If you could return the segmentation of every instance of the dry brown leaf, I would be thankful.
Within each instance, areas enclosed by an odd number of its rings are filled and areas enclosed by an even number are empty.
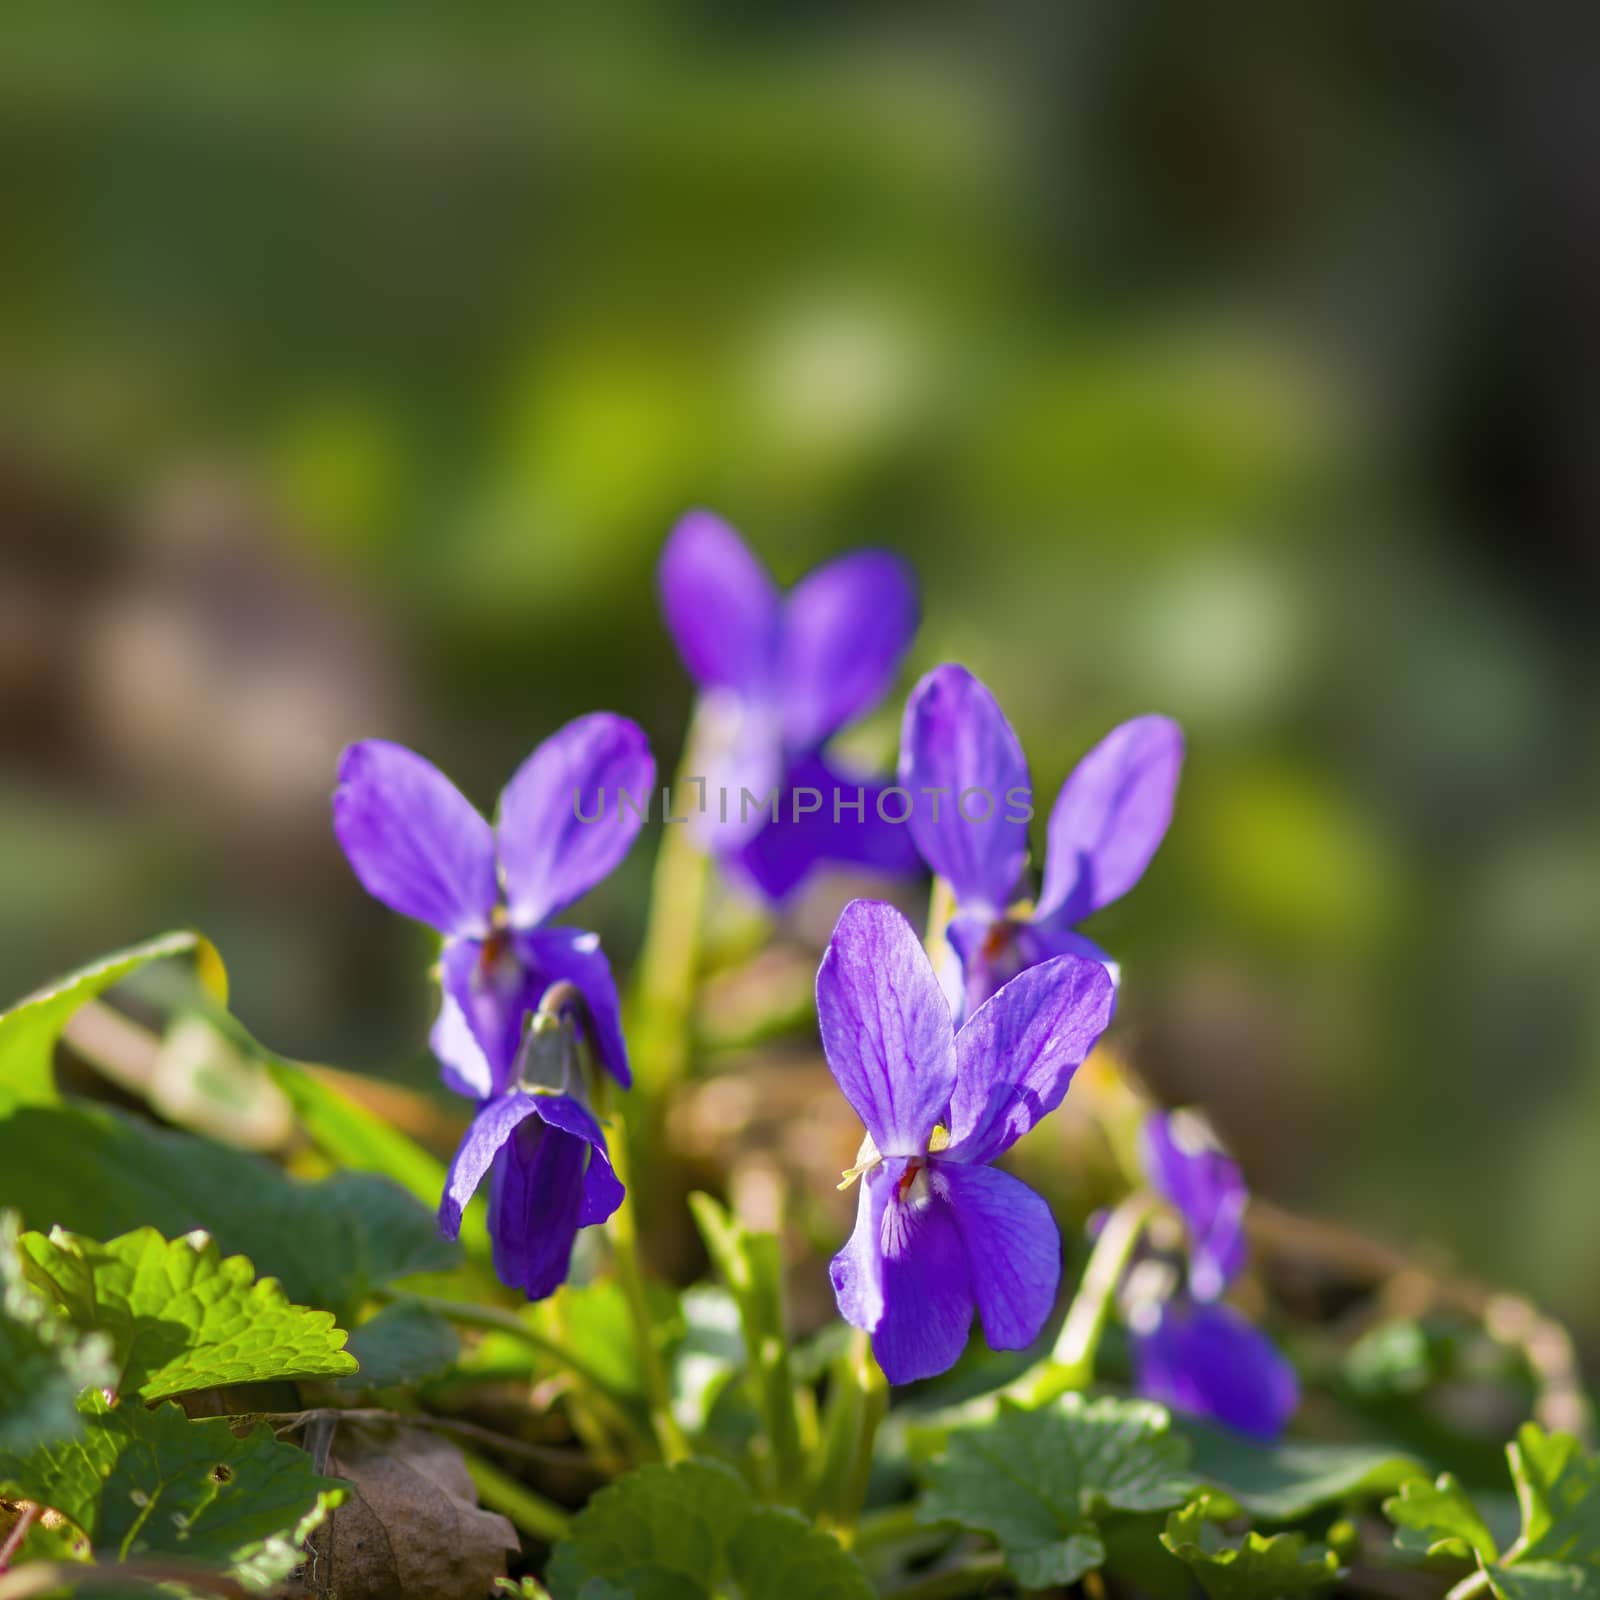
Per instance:
[[[459,1450],[447,1440],[423,1430],[342,1424],[336,1432],[326,1471],[350,1481],[355,1489],[315,1538],[304,1581],[310,1594],[338,1596],[338,1600],[477,1600],[492,1593],[495,1578],[505,1574],[506,1552],[519,1548],[518,1536],[506,1518],[477,1506],[475,1488]]]

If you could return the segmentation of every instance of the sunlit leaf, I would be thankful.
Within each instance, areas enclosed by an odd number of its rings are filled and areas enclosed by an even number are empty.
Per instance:
[[[1090,1401],[1071,1393],[1050,1405],[1030,1410],[1004,1403],[991,1421],[951,1432],[943,1458],[927,1464],[928,1489],[917,1510],[919,1523],[948,1522],[992,1535],[1000,1544],[1011,1572],[1028,1589],[1071,1584],[1104,1563],[1107,1554],[1095,1516],[1102,1510],[1155,1511],[1182,1505],[1196,1486],[1186,1467],[1188,1446],[1170,1431],[1166,1410],[1146,1402],[1109,1399]]]
[[[48,1237],[33,1232],[21,1238],[24,1270],[30,1280],[78,1329],[100,1331],[110,1339],[117,1372],[115,1390],[149,1401],[209,1387],[274,1379],[342,1375],[356,1371],[356,1360],[344,1350],[346,1336],[329,1312],[290,1304],[274,1279],[257,1277],[251,1262],[242,1256],[224,1257],[209,1236],[193,1234],[168,1241],[151,1227],[101,1243],[57,1229]]]
[[[1227,1539],[1207,1516],[1211,1498],[1203,1496],[1193,1504],[1169,1516],[1160,1540],[1165,1548],[1190,1567],[1209,1600],[1283,1600],[1287,1597],[1312,1593],[1332,1583],[1339,1575],[1338,1557],[1324,1545],[1311,1544],[1299,1533],[1281,1533],[1268,1537],[1249,1530],[1238,1541]]]

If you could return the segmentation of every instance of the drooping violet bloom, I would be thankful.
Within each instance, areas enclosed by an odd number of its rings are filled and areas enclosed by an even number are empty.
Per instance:
[[[900,756],[900,783],[915,799],[909,828],[925,861],[952,889],[957,906],[946,933],[953,957],[940,974],[958,1016],[979,1005],[1016,974],[1052,956],[1069,953],[1108,963],[1110,959],[1074,925],[1124,894],[1138,881],[1169,827],[1183,752],[1182,731],[1165,716],[1147,715],[1118,726],[1087,754],[1062,786],[1048,821],[1048,847],[1040,892],[1030,913],[1008,910],[1022,887],[1033,798],[1029,768],[1015,733],[989,690],[964,667],[945,663],[921,679],[906,706]]]
[[[434,766],[398,745],[368,740],[344,752],[334,804],[336,834],[364,887],[391,908],[431,925],[446,937],[440,964],[443,999],[431,1040],[447,1085],[478,1100],[479,1109],[452,1163],[440,1206],[440,1232],[457,1238],[464,1205],[490,1175],[489,1226],[498,1276],[536,1300],[564,1281],[577,1229],[608,1218],[623,1198],[599,1125],[590,1110],[576,1049],[580,1032],[603,1067],[625,1087],[630,1079],[615,983],[596,935],[548,921],[607,875],[625,855],[640,826],[643,810],[619,802],[618,790],[643,798],[654,781],[654,765],[642,732],[627,719],[597,713],[570,723],[537,748],[504,789],[493,829]]]
[[[632,721],[606,712],[575,719],[536,747],[503,790],[492,827],[436,767],[402,746],[375,739],[349,746],[341,760],[334,804],[335,832],[362,886],[391,909],[433,927],[445,937],[439,969],[444,1000],[430,1040],[449,1088],[482,1101],[509,1087],[526,1017],[552,983],[569,980],[584,996],[598,1060],[625,1087],[630,1080],[616,987],[597,935],[550,921],[609,874],[625,856],[640,828],[656,770],[644,734]],[[644,804],[621,803],[623,791]]]
[[[817,568],[785,595],[731,527],[712,513],[696,510],[679,521],[661,555],[659,582],[664,616],[684,663],[700,690],[693,746],[696,785],[688,791],[689,823],[701,845],[773,903],[789,897],[822,862],[859,866],[892,875],[913,876],[923,868],[894,797],[884,802],[884,785],[845,769],[823,751],[836,732],[878,703],[891,686],[919,621],[914,582],[901,560],[882,551],[859,551]]]
[[[490,1183],[488,1225],[496,1271],[502,1281],[536,1301],[554,1292],[566,1278],[577,1230],[607,1220],[620,1205],[625,1192],[611,1165],[604,1135],[591,1109],[575,1041],[583,1007],[552,1009],[549,1000],[569,987],[557,983],[528,1022],[513,1086],[482,1105],[452,1161],[441,1202],[440,1231],[448,1240],[458,1237],[465,1207],[488,1174]]]
[[[1066,954],[1033,967],[1000,990],[958,1031],[924,950],[903,915],[884,903],[857,900],[843,909],[818,974],[817,999],[822,1042],[833,1075],[867,1130],[860,1157],[847,1179],[862,1178],[853,1235],[832,1261],[831,1278],[843,1319],[871,1334],[874,1353],[891,1383],[906,1383],[948,1370],[964,1350],[976,1307],[988,1343],[995,1349],[1023,1349],[1039,1335],[1054,1305],[1060,1274],[1060,1236],[1047,1204],[1025,1184],[990,1164],[1055,1107],[1110,1018],[1114,987],[1103,965]]]
[[[1147,1397],[1188,1413],[1209,1417],[1241,1433],[1268,1440],[1279,1437],[1298,1405],[1299,1389],[1295,1371],[1268,1336],[1220,1298],[1244,1268],[1247,1253],[1242,1220],[1249,1196],[1239,1167],[1220,1147],[1205,1120],[1190,1112],[1155,1112],[1146,1119],[1140,1134],[1141,1160],[1153,1188],[1178,1210],[1186,1232],[1187,1278],[1158,1273],[1145,1280],[1158,1287],[1141,1294],[1137,1267],[1125,1292],[1138,1390]]]

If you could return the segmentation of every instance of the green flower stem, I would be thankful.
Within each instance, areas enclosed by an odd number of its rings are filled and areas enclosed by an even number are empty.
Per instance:
[[[971,1558],[958,1564],[919,1575],[906,1583],[887,1592],[887,1600],[958,1600],[962,1597],[985,1593],[1005,1571],[1004,1561],[997,1552]]]
[[[690,1035],[710,866],[707,856],[692,841],[688,822],[665,823],[653,871],[649,918],[637,966],[636,987],[628,1021],[636,1084],[643,1093],[655,1099],[686,1075],[690,1056]],[[699,795],[679,774],[671,816],[688,816],[686,795]],[[685,752],[683,771],[692,763],[693,736]]]
[[[462,1450],[463,1460],[484,1505],[503,1514],[521,1531],[546,1543],[555,1543],[570,1535],[570,1519],[563,1509],[473,1453]]]
[[[636,1223],[634,1187],[629,1178],[628,1134],[623,1118],[613,1121],[608,1141],[612,1166],[625,1191],[625,1197],[607,1225],[617,1276],[627,1304],[648,1405],[651,1428],[662,1459],[670,1464],[685,1459],[692,1453],[672,1411],[670,1387],[650,1317]]]
[[[824,1441],[824,1470],[832,1473],[829,1452],[838,1450],[840,1470],[819,1485],[825,1498],[820,1517],[846,1547],[853,1543],[856,1524],[868,1492],[876,1433],[888,1409],[888,1384],[872,1352],[868,1335],[860,1330],[853,1331],[849,1350],[839,1369],[846,1389],[839,1397],[844,1413],[836,1424],[840,1437],[832,1439],[832,1424]]]
[[[1099,1236],[1050,1358],[1041,1368],[1023,1376],[1008,1392],[1032,1405],[1043,1404],[1068,1391],[1085,1388],[1092,1379],[1098,1350],[1120,1283],[1148,1223],[1161,1208],[1159,1197],[1142,1188],[1129,1195],[1114,1209]]]
[[[941,1537],[938,1531],[918,1522],[916,1518],[916,1505],[911,1502],[903,1502],[862,1516],[855,1530],[853,1546],[858,1552],[869,1550],[922,1535],[936,1539]]]
[[[1490,1579],[1486,1570],[1480,1569],[1453,1587],[1446,1596],[1446,1600],[1472,1600],[1490,1588]]]
[[[378,1288],[373,1291],[374,1298],[390,1302],[403,1302],[418,1306],[456,1325],[501,1333],[518,1340],[556,1365],[565,1369],[615,1405],[625,1409],[631,1400],[587,1362],[565,1346],[541,1333],[514,1312],[500,1308],[453,1301],[432,1296]]]

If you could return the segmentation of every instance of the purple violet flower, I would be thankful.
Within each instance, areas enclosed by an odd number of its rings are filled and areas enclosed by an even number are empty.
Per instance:
[[[661,556],[659,579],[664,617],[686,667],[700,688],[694,751],[703,785],[690,821],[700,842],[774,903],[786,899],[824,861],[910,877],[923,869],[898,806],[879,807],[885,785],[847,771],[822,753],[832,736],[884,698],[915,632],[919,617],[914,582],[902,561],[883,551],[857,551],[814,570],[785,596],[731,526],[707,511],[695,511],[678,522]]]
[[[440,965],[443,1003],[430,1039],[448,1086],[479,1101],[479,1110],[450,1167],[440,1211],[441,1233],[456,1238],[463,1208],[486,1175],[491,1175],[489,1223],[497,1272],[504,1282],[540,1299],[563,1282],[577,1229],[609,1217],[623,1197],[576,1063],[576,1033],[581,1028],[601,1065],[625,1088],[630,1078],[615,982],[595,934],[548,923],[617,866],[636,837],[654,778],[654,763],[641,729],[621,716],[594,714],[572,722],[538,746],[503,791],[493,828],[431,763],[400,746],[376,739],[351,746],[341,760],[333,813],[337,836],[362,886],[390,908],[429,925],[445,936]],[[553,1070],[528,1065],[544,1032],[528,1018],[557,984],[575,997],[565,1028],[572,1048]],[[619,802],[619,790],[643,802],[637,808]]]
[[[1138,1392],[1181,1411],[1211,1418],[1243,1434],[1269,1440],[1279,1437],[1299,1404],[1296,1371],[1266,1335],[1220,1298],[1243,1270],[1247,1254],[1242,1220],[1249,1196],[1240,1168],[1222,1149],[1204,1119],[1189,1111],[1154,1112],[1147,1118],[1140,1132],[1141,1159],[1153,1188],[1178,1210],[1185,1226],[1188,1269],[1184,1282],[1166,1272],[1162,1289],[1145,1295],[1137,1292],[1138,1267],[1130,1279],[1128,1311]]]
[[[1039,897],[1030,912],[1008,911],[1020,889],[1027,857],[1027,821],[1032,815],[1031,775],[1018,738],[989,690],[965,668],[947,663],[932,670],[916,685],[905,711],[900,758],[900,784],[915,800],[909,828],[928,866],[950,885],[957,904],[946,934],[955,958],[941,974],[957,1016],[980,1005],[1016,974],[1055,955],[1074,954],[1110,965],[1109,957],[1073,925],[1126,893],[1138,881],[1169,827],[1183,751],[1182,731],[1165,716],[1147,715],[1118,726],[1087,754],[1062,786],[1049,819],[1047,855]]]
[[[375,739],[351,745],[341,758],[334,808],[335,833],[363,887],[391,909],[433,927],[445,937],[439,968],[444,1000],[430,1039],[449,1088],[481,1100],[506,1090],[522,1038],[523,1020],[551,984],[565,978],[577,987],[589,1007],[598,1059],[625,1088],[630,1079],[616,987],[596,934],[548,923],[606,876],[623,860],[639,830],[656,771],[644,734],[631,720],[598,712],[575,720],[538,745],[503,790],[493,828],[433,764],[399,745]],[[618,803],[620,791],[635,797],[640,806]]]
[[[850,1239],[833,1259],[831,1277],[842,1317],[870,1334],[877,1359],[891,1383],[906,1383],[946,1371],[963,1353],[976,1307],[988,1344],[997,1349],[1023,1349],[1038,1336],[1053,1308],[1060,1277],[1060,1235],[1047,1204],[1025,1184],[990,1164],[1055,1107],[1110,1018],[1114,987],[1103,965],[1067,954],[1027,970],[977,1010],[959,1033],[927,956],[904,916],[885,903],[857,900],[844,907],[817,976],[817,1005],[823,1045],[833,1076],[867,1129],[852,1178],[861,1177],[857,1223]]]

